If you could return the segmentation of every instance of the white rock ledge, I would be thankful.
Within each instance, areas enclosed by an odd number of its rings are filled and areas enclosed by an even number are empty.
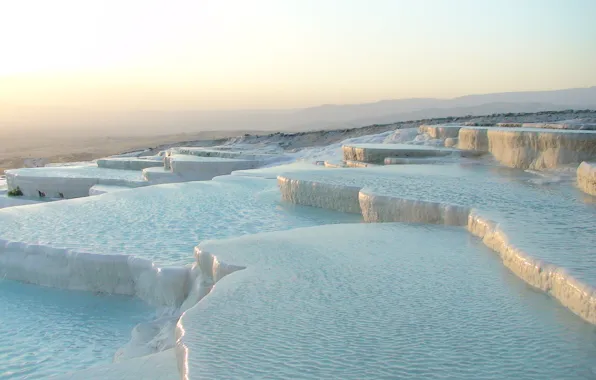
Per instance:
[[[489,146],[487,129],[483,128],[466,127],[459,130],[458,145],[456,146],[460,149],[483,152],[489,152]]]
[[[458,151],[454,149],[444,148],[438,148],[420,145],[396,144],[354,144],[352,145],[344,145],[342,148],[344,161],[354,161],[377,164],[383,164],[385,158],[390,157],[410,158],[411,157],[433,157],[450,155]]]
[[[430,202],[384,195],[377,195],[370,191],[359,187],[296,179],[292,179],[290,175],[279,175],[278,182],[283,200],[297,204],[350,212],[361,212],[365,221],[370,223],[385,222],[402,222],[427,223],[463,226],[472,234],[482,239],[484,244],[499,254],[505,266],[527,283],[549,294],[570,310],[588,322],[596,325],[596,289],[573,278],[562,268],[537,260],[509,243],[507,237],[496,222],[484,217],[474,210],[461,206]]]
[[[328,168],[345,168],[346,166],[344,161],[336,160],[328,160],[324,161],[324,166]]]
[[[540,170],[554,168],[563,165],[573,164],[592,159],[596,157],[596,131],[552,130],[534,130],[520,129],[514,130],[498,129],[494,130],[488,129],[487,134],[490,153],[502,164],[515,168]]]
[[[282,176],[277,176],[282,200],[296,204],[322,208],[343,212],[354,213],[360,213],[359,196],[360,187],[354,186],[347,186],[327,184],[313,181],[295,180]]]
[[[440,139],[444,140],[448,138],[457,138],[460,129],[463,125],[457,125],[444,124],[440,125],[421,125],[418,132],[427,134],[431,137],[435,139]]]
[[[387,157],[383,160],[385,165],[401,165],[424,164],[432,164],[440,162],[437,158],[407,158],[391,157]]]
[[[577,170],[577,184],[580,189],[584,192],[591,195],[596,196],[596,163],[592,162],[582,162]]]
[[[350,168],[364,168],[369,167],[376,166],[376,164],[373,164],[364,162],[347,160],[346,162],[345,160],[345,165]]]
[[[529,284],[549,294],[570,310],[588,322],[596,325],[596,289],[577,280],[567,273],[564,269],[536,259],[509,243],[506,234],[501,230],[496,222],[483,217],[475,212],[471,212],[468,219],[467,230],[472,234],[481,238],[484,244],[499,254],[505,266],[522,279]]]
[[[191,285],[185,302],[182,304],[181,309],[185,311],[198,304],[199,301],[210,293],[216,283],[224,277],[236,271],[246,269],[242,266],[230,265],[220,262],[217,257],[208,252],[201,250],[200,247],[195,247],[195,261],[190,272],[192,273],[191,277],[197,279]],[[182,321],[186,312],[183,312],[176,325],[175,336],[176,342],[175,347],[178,369],[182,379],[189,379],[188,360],[188,348],[185,342],[186,332]]]
[[[239,151],[215,149],[211,149],[196,147],[179,147],[170,149],[169,154],[174,155],[178,154],[202,157],[213,157],[233,159],[258,160],[265,160],[278,157],[280,156],[276,154],[269,154],[250,151]]]
[[[197,181],[210,180],[217,176],[226,175],[238,170],[242,170],[253,169],[259,166],[260,162],[255,160],[212,157],[193,156],[189,155],[173,155],[166,158],[167,166],[175,174],[187,181]]]
[[[129,157],[131,158],[119,157],[111,157],[99,159],[96,162],[98,167],[103,168],[115,169],[124,170],[131,170],[140,171],[146,168],[153,167],[159,167],[163,166],[163,158],[159,156],[154,156],[156,157],[145,158]]]
[[[104,185],[93,185],[89,190],[89,196],[101,195],[102,194],[126,190],[131,190],[131,188],[129,187],[124,186]]]
[[[163,168],[164,167],[150,167],[142,170],[142,175],[145,181],[151,184],[159,184],[172,183],[183,182],[184,179],[171,171]]]
[[[442,203],[413,200],[383,195],[375,195],[373,192],[363,188],[359,193],[359,204],[365,222],[373,223],[392,222],[424,223],[450,225],[455,226],[463,226],[467,223],[467,219],[470,212],[469,208]]]
[[[0,277],[17,281],[56,288],[135,296],[152,305],[159,306],[179,307],[186,298],[192,281],[188,267],[158,267],[149,260],[126,255],[113,254],[109,255],[96,254],[23,243],[0,240]]]
[[[453,137],[450,137],[445,139],[444,144],[445,147],[457,147],[459,140],[457,137],[451,138]]]
[[[50,198],[62,198],[69,199],[89,196],[90,188],[96,185],[122,186],[131,188],[149,185],[142,177],[139,172],[133,171],[99,168],[91,166],[85,167],[73,167],[47,168],[27,168],[10,170],[6,171],[7,184],[10,191],[19,188],[25,197],[37,198],[41,195]]]
[[[482,127],[450,125],[421,126],[419,129],[421,133],[425,133],[445,140],[445,145],[453,146],[457,137],[457,148],[464,151],[490,152],[500,164],[515,168],[540,170],[550,169],[565,165],[576,164],[596,158],[596,131],[586,129],[572,128],[574,126],[561,124],[556,129],[550,128],[551,124],[538,124],[502,123],[495,127]]]

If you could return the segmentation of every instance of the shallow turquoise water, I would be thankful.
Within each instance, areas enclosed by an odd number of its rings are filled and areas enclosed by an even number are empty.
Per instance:
[[[205,244],[226,262],[248,266],[217,284],[214,292],[186,316],[192,373],[211,378],[382,378],[596,379],[596,330],[544,295],[531,289],[505,269],[496,255],[460,229],[413,225],[367,225],[353,224],[254,236]],[[361,217],[281,203],[275,180],[226,176],[214,181],[156,186],[94,197],[0,211],[0,238],[91,252],[133,254],[167,264],[192,263],[192,249],[200,241],[324,224],[359,221]],[[568,183],[536,183],[529,173],[480,165],[418,165],[375,169],[325,170],[295,175],[339,183],[356,182],[372,192],[476,207],[500,222],[514,243],[530,254],[570,269],[574,275],[592,284],[596,278],[595,206]],[[98,297],[83,293],[54,290],[4,281],[0,283],[0,311],[0,343],[0,371],[0,376],[30,367],[34,373],[57,373],[108,362],[117,348],[127,341],[134,323],[149,320],[150,310],[128,297]],[[38,346],[47,340],[52,343],[40,351]]]
[[[499,257],[462,229],[438,226],[393,224],[388,223],[327,226],[249,236],[203,244],[202,248],[227,263],[246,265],[246,269],[231,274],[216,284],[213,292],[181,319],[187,329],[182,341],[188,346],[191,378],[354,379],[596,379],[596,327],[583,322],[545,295],[533,290],[503,267]]]
[[[155,316],[155,310],[137,300],[122,296],[96,296],[88,292],[68,291],[42,287],[0,279],[0,379],[44,379],[51,375],[82,369],[95,365],[111,363],[116,350],[129,340],[132,328],[138,323],[149,321]]]
[[[126,254],[139,256],[164,264],[184,264],[193,262],[193,249],[200,242],[204,240],[338,222],[359,222],[361,217],[282,203],[275,180],[227,176],[217,180],[153,186],[80,199],[69,200],[17,209],[0,210],[0,239],[30,243],[102,254]]]
[[[364,192],[371,194],[388,195],[407,199],[446,203],[474,208],[499,223],[513,244],[530,255],[567,269],[575,277],[596,287],[596,205],[586,201],[586,195],[574,187],[573,179],[548,181],[544,178],[519,170],[476,163],[431,165],[402,165],[361,169],[330,169],[326,171],[298,172],[288,174],[292,178],[364,187]]]

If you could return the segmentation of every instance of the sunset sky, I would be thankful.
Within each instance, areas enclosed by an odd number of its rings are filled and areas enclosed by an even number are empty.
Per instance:
[[[0,104],[31,107],[93,107],[98,105],[115,110],[279,108],[298,107],[330,103],[357,103],[388,99],[416,97],[450,97],[474,93],[528,90],[545,90],[596,85],[596,0],[204,0],[184,1],[0,0]]]

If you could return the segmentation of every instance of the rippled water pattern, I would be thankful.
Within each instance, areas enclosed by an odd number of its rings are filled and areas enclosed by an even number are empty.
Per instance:
[[[496,255],[462,229],[423,225],[379,224],[352,224],[320,227],[252,236],[204,244],[205,248],[226,262],[247,265],[247,269],[233,273],[216,284],[214,291],[183,317],[182,323],[189,326],[183,339],[188,344],[191,378],[232,379],[596,379],[596,334],[593,326],[583,322],[543,294],[533,290],[505,269]]]
[[[66,291],[13,282],[6,280],[0,280],[0,379],[44,379],[51,375],[85,368],[95,365],[111,363],[116,350],[129,340],[132,328],[138,323],[149,320],[155,315],[155,311],[139,301],[128,297],[116,296],[95,296],[89,292]]]
[[[452,165],[406,165],[375,168],[303,172],[290,174],[290,178],[299,178],[332,183],[363,186],[368,193],[394,196],[473,207],[500,223],[512,243],[532,256],[565,268],[575,277],[596,286],[596,204],[585,201],[589,197],[576,189],[572,181],[544,181],[542,177],[519,170],[480,164]]]
[[[111,253],[136,255],[164,264],[185,264],[193,261],[193,249],[200,242],[204,240],[338,222],[360,222],[360,217],[282,203],[276,181],[256,178],[226,176],[214,181],[208,181],[154,186],[127,191],[27,207],[0,210],[0,238],[4,239],[103,254]]]
[[[276,179],[279,174],[303,171],[323,171],[329,169],[321,165],[314,165],[311,161],[306,162],[302,161],[288,164],[279,165],[262,168],[246,170],[238,170],[231,173],[232,176],[243,176],[265,178],[272,179]]]

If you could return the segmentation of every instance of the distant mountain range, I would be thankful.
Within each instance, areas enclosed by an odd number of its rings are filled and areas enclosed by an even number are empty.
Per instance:
[[[438,117],[493,114],[491,113],[552,111],[568,109],[596,109],[596,86],[592,87],[550,91],[514,92],[463,96],[451,99],[421,98],[384,100],[372,103],[340,105],[324,105],[308,108],[284,110],[184,111],[140,111],[128,113],[97,113],[93,111],[48,109],[42,110],[13,110],[0,115],[0,125],[27,127],[46,127],[64,130],[84,130],[88,133],[95,132],[114,135],[151,135],[220,130],[299,131],[350,127]]]
[[[471,95],[450,99],[420,98],[408,99],[386,100],[373,103],[346,105],[326,105],[299,110],[291,114],[294,118],[299,119],[305,124],[331,123],[339,126],[345,123],[351,126],[430,118],[453,116],[476,115],[510,112],[527,112],[552,111],[568,109],[596,109],[596,86],[584,88],[549,91],[515,92],[475,95]]]

